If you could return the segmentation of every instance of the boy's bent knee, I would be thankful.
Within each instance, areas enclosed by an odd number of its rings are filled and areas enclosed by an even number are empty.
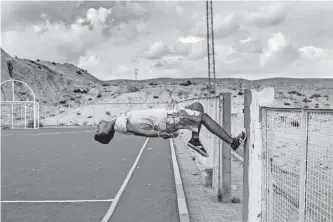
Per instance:
[[[194,102],[196,103],[192,103],[190,106],[191,109],[194,110],[198,111],[202,113],[204,112],[204,109],[202,104],[198,102]]]

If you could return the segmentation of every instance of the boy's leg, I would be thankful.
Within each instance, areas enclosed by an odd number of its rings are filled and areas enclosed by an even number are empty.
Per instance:
[[[203,156],[208,157],[208,153],[207,152],[203,146],[200,140],[200,132],[202,124],[200,123],[197,129],[198,129],[197,132],[193,131],[192,132],[192,138],[188,141],[187,145]],[[197,102],[195,102],[183,108],[187,109],[197,111],[201,113],[204,113],[204,109],[201,103]]]
[[[222,126],[221,126],[208,115],[209,114],[203,113],[202,118],[202,122],[201,122],[209,131],[217,136],[225,142],[229,144],[230,145],[232,149],[237,150],[237,148],[241,145],[242,145],[246,138],[246,132],[244,129],[240,135],[234,138],[227,132],[224,130]]]
[[[193,103],[183,108],[188,109],[198,111],[201,113],[204,113],[204,109],[201,103],[197,102]],[[198,128],[198,132],[192,132],[192,139],[199,139],[199,138],[201,127],[202,124],[200,124]]]
[[[237,150],[238,147],[243,143],[246,138],[246,133],[244,129],[241,134],[235,138],[232,137],[229,133],[225,131],[223,127],[221,126],[215,121],[206,113],[205,114],[204,109],[201,103],[197,102],[195,102],[184,108],[198,111],[202,113],[202,119],[200,124],[198,128],[198,132],[192,132],[192,137],[188,145],[192,146],[196,144],[198,148],[202,147],[202,145],[199,139],[200,130],[202,125],[202,124],[211,132],[230,145],[232,149]]]

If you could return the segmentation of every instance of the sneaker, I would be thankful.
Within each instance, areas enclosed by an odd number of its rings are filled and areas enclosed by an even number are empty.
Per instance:
[[[246,131],[244,128],[242,132],[240,135],[235,138],[233,138],[233,142],[231,144],[231,148],[236,151],[242,144],[243,146],[244,140],[245,142],[247,135],[246,136]]]
[[[187,144],[189,147],[193,149],[201,155],[205,157],[208,157],[209,156],[207,152],[203,147],[203,146],[200,141],[201,140],[197,139],[191,138],[191,139]]]

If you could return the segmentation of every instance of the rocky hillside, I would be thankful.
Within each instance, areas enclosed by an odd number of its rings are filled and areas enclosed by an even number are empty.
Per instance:
[[[108,102],[144,102],[148,103],[176,101],[188,98],[208,95],[208,79],[204,78],[186,79],[178,79],[164,78],[138,81],[128,80],[101,81],[86,71],[71,64],[66,63],[62,64],[51,61],[38,60],[34,61],[22,58],[13,58],[1,48],[1,82],[10,79],[14,79],[23,81],[30,85],[36,95],[36,99],[42,104],[51,105],[61,104],[67,106],[82,106],[95,103]],[[272,86],[276,89],[276,105],[286,107],[332,108],[333,94],[333,79],[303,79],[274,78],[254,81],[235,79],[216,79],[216,89],[217,93],[226,92],[232,93],[233,102],[233,106],[243,105],[243,92],[245,88],[262,88]],[[24,100],[31,99],[31,95],[27,89],[20,84],[15,84],[15,100]],[[1,88],[1,100],[11,100],[11,86],[7,84]]]

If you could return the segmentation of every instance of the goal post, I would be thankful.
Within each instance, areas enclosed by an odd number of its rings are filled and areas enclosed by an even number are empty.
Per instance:
[[[35,95],[33,91],[29,85],[22,81],[18,80],[7,80],[1,83],[1,129],[39,129],[39,103],[36,102]],[[25,87],[29,90],[32,100],[28,100],[28,98],[24,101],[23,99],[19,100],[15,99],[15,95],[18,95],[15,91],[16,87],[15,88],[15,83]]]

